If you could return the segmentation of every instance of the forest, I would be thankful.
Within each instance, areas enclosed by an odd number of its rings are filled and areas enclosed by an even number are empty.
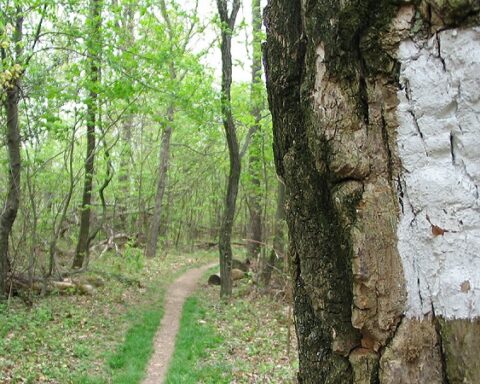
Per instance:
[[[479,383],[480,291],[480,5],[477,0],[353,1],[295,0],[0,0],[0,383],[284,383],[317,384]]]
[[[88,266],[91,246],[106,252],[116,242],[142,245],[148,258],[170,248],[191,249],[214,241],[222,222],[223,204],[229,165],[227,145],[223,134],[220,83],[214,69],[204,63],[211,50],[217,49],[222,22],[216,14],[210,19],[199,19],[198,2],[183,8],[178,4],[140,2],[108,3],[101,1],[89,3],[77,2],[25,3],[7,2],[3,11],[2,58],[2,85],[5,105],[2,124],[6,127],[2,163],[3,194],[6,209],[2,216],[2,287],[6,284],[6,273],[18,271],[30,277],[61,274],[72,267],[80,269]],[[260,43],[262,31],[258,22],[257,31],[248,30],[249,35],[256,35],[256,41],[249,41],[248,52],[253,59],[251,81],[239,82],[233,86],[231,111],[235,116],[239,157],[244,163],[235,231],[239,236],[246,239],[252,211],[260,231],[272,232],[277,186],[272,161],[270,120],[262,84]],[[252,255],[257,253],[260,245],[252,242]],[[256,233],[252,239],[261,243],[262,239]],[[11,245],[7,255],[7,240]]]

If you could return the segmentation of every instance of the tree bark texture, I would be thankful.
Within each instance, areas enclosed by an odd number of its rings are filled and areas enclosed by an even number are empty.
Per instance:
[[[262,207],[261,203],[262,199],[261,182],[260,178],[262,170],[261,154],[262,142],[261,121],[262,99],[262,79],[261,28],[262,18],[261,11],[260,0],[252,0],[253,40],[252,45],[252,72],[251,95],[252,108],[251,113],[255,130],[249,150],[249,172],[251,184],[251,190],[248,197],[249,219],[249,237],[248,248],[249,258],[256,260],[261,249],[260,245],[263,240],[262,213]]]
[[[232,281],[231,277],[232,263],[232,257],[231,239],[235,213],[241,169],[240,153],[235,124],[233,118],[231,107],[232,62],[231,46],[232,40],[232,34],[240,5],[240,0],[234,0],[232,6],[232,11],[228,11],[228,2],[225,0],[217,0],[217,7],[222,24],[221,39],[222,73],[222,89],[221,104],[223,124],[225,132],[229,154],[230,165],[225,205],[222,223],[219,235],[219,252],[221,283],[220,297],[227,297],[231,296],[232,290]]]
[[[80,224],[79,236],[74,257],[73,264],[73,268],[82,268],[89,251],[90,228],[92,195],[93,185],[96,144],[96,135],[95,131],[98,108],[97,103],[98,93],[99,69],[99,60],[100,48],[98,43],[101,26],[101,0],[91,0],[90,5],[89,35],[88,39],[89,81],[88,90],[86,122],[87,134],[87,144],[86,151],[84,185],[82,197]]]
[[[19,122],[19,110],[18,106],[20,97],[20,89],[22,72],[15,71],[9,85],[5,84],[6,99],[4,103],[7,118],[6,131],[6,140],[9,166],[8,189],[6,200],[0,216],[0,297],[7,293],[7,278],[10,271],[9,250],[9,238],[16,218],[20,203],[21,171],[21,142]],[[14,41],[16,44],[16,59],[20,60],[22,52],[21,44],[23,36],[23,18],[21,10],[17,9],[18,13],[15,24]],[[2,48],[2,60],[6,59],[5,51]]]
[[[475,1],[443,2],[432,0],[414,2],[383,1],[270,0],[265,13],[268,40],[264,48],[270,108],[273,116],[275,160],[278,174],[286,184],[286,216],[290,234],[289,255],[294,286],[295,315],[300,357],[299,382],[303,384],[322,383],[480,383],[480,370],[473,356],[478,352],[480,324],[475,309],[450,308],[439,298],[445,285],[454,298],[469,297],[470,303],[477,302],[470,283],[478,276],[457,285],[441,279],[443,260],[437,272],[422,272],[422,259],[416,251],[405,254],[402,224],[411,213],[409,228],[428,229],[418,246],[430,261],[448,241],[456,241],[462,228],[447,235],[428,214],[435,211],[428,202],[417,208],[408,206],[412,196],[423,196],[408,179],[416,164],[406,169],[410,153],[405,150],[414,137],[425,157],[425,164],[433,164],[439,150],[433,149],[420,119],[415,120],[415,107],[401,109],[412,100],[423,101],[425,84],[414,87],[405,80],[419,72],[408,70],[424,52],[431,52],[425,61],[426,79],[437,60],[441,71],[448,72],[450,65],[458,65],[462,75],[467,58],[477,65],[478,57],[461,58],[461,44],[450,52],[447,43],[463,33],[461,28],[478,26],[480,5]],[[429,108],[427,104],[419,116],[434,115],[429,128],[444,118],[438,114],[456,113],[454,109]],[[463,178],[457,148],[452,144],[450,166]],[[469,78],[457,80],[475,96],[469,102],[478,103],[478,90]],[[414,132],[405,136],[403,116],[411,114]],[[465,237],[458,242],[465,248],[477,246]],[[478,40],[478,28],[470,30],[472,45]],[[478,182],[478,175],[469,171],[468,182]],[[473,187],[474,204],[478,204],[478,195]],[[450,135],[452,143],[463,138]],[[469,274],[463,267],[458,275]],[[476,264],[479,256],[471,256]]]
[[[164,196],[166,188],[170,155],[170,145],[173,128],[172,127],[174,116],[174,110],[173,106],[169,106],[167,113],[167,119],[168,121],[162,134],[161,143],[159,165],[159,170],[155,202],[155,207],[151,219],[149,231],[145,253],[146,257],[152,258],[156,255],[158,239],[160,232],[160,228],[162,217]]]
[[[9,260],[8,256],[9,244],[9,237],[18,211],[20,198],[20,184],[21,166],[20,143],[19,120],[18,112],[19,90],[19,79],[7,91],[5,106],[7,115],[7,144],[9,159],[9,167],[8,192],[4,207],[0,217],[0,296],[6,292],[7,288],[7,275],[9,271]]]

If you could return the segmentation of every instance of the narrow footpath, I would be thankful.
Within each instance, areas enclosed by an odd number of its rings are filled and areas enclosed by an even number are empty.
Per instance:
[[[142,384],[160,384],[164,383],[165,378],[171,358],[174,352],[176,335],[179,329],[184,302],[195,290],[200,279],[207,270],[218,264],[213,263],[201,267],[192,269],[181,276],[170,286],[166,293],[165,300],[164,316],[159,329],[155,337],[154,348],[154,353],[150,361],[146,377]]]

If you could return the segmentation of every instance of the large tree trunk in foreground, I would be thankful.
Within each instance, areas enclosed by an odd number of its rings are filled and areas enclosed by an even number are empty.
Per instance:
[[[222,65],[222,90],[221,105],[223,122],[229,153],[230,167],[223,219],[219,235],[219,252],[220,264],[221,286],[220,293],[221,297],[226,297],[231,296],[232,290],[232,281],[231,277],[232,263],[232,257],[231,239],[241,170],[240,153],[235,124],[233,118],[231,107],[232,62],[231,48],[232,38],[232,34],[235,24],[236,18],[240,5],[240,0],[234,0],[230,14],[229,14],[226,0],[217,0],[217,6],[222,24],[221,41]]]
[[[99,73],[99,54],[100,50],[99,43],[99,36],[101,25],[101,0],[91,0],[90,5],[90,27],[88,39],[89,80],[86,118],[87,118],[87,142],[85,164],[84,189],[83,187],[79,236],[74,257],[73,264],[73,268],[82,268],[85,259],[88,255],[89,249],[90,226],[92,195],[96,144],[96,136],[95,131],[98,107],[97,106]]]
[[[480,174],[479,161],[480,127],[478,115],[480,108],[480,30],[472,27],[479,24],[479,4],[473,1],[443,2],[433,0],[404,4],[391,0],[346,2],[270,0],[266,13],[268,39],[265,51],[270,105],[273,114],[276,166],[286,185],[291,264],[295,290],[294,297],[300,359],[299,383],[480,383],[480,369],[477,363],[480,341],[480,297],[476,288],[480,286],[479,195]]]

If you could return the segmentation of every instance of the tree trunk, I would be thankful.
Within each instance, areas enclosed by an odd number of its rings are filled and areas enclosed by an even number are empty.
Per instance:
[[[119,183],[119,193],[120,197],[117,199],[119,212],[120,228],[126,232],[130,232],[129,224],[126,212],[128,211],[128,202],[130,199],[130,177],[132,157],[132,131],[134,119],[133,114],[129,113],[126,117],[121,129],[121,136],[124,149],[121,156],[118,181]]]
[[[174,111],[173,106],[169,106],[167,113],[167,117],[168,121],[162,134],[161,143],[159,167],[159,171],[154,211],[151,220],[145,253],[146,257],[152,258],[156,255],[158,239],[160,231],[161,217],[163,209],[163,199],[166,187],[170,154],[170,144],[172,133],[172,124],[174,117]]]
[[[18,107],[22,72],[13,71],[13,75],[9,85],[5,84],[6,99],[4,102],[7,118],[6,131],[6,138],[9,166],[8,191],[4,207],[0,215],[0,298],[7,292],[7,277],[10,270],[9,253],[9,239],[16,216],[18,211],[20,199],[21,167],[21,152],[20,154],[21,141],[19,123],[19,114]],[[22,52],[21,43],[23,36],[23,18],[21,10],[17,8],[17,16],[15,24],[14,41],[16,45],[16,59],[19,60]],[[2,60],[6,60],[6,54],[2,47]]]
[[[278,184],[277,199],[277,203],[274,226],[274,235],[273,246],[269,254],[268,259],[263,260],[260,272],[260,286],[267,287],[269,286],[273,269],[277,263],[277,259],[284,258],[285,239],[284,232],[285,208],[285,186],[279,180]]]
[[[157,248],[158,238],[160,233],[161,223],[161,216],[163,209],[163,200],[166,187],[169,164],[170,152],[170,144],[172,133],[175,110],[174,100],[171,101],[167,111],[167,124],[162,136],[159,170],[155,207],[150,225],[147,245],[145,251],[146,256],[151,258],[155,257]],[[161,13],[167,28],[169,38],[172,43],[178,37],[175,28],[170,19],[166,4],[164,0],[160,0],[159,4]],[[187,72],[180,73],[178,76],[174,56],[176,53],[173,46],[170,51],[172,58],[169,66],[170,78],[173,84],[179,85]],[[191,36],[191,32],[194,24],[192,24],[190,31],[183,39],[181,54],[184,54],[188,43]]]
[[[477,363],[480,341],[480,297],[474,288],[480,286],[480,242],[475,240],[480,226],[478,211],[480,175],[478,168],[480,127],[478,123],[480,50],[479,12],[480,6],[474,2],[421,1],[413,3],[400,3],[393,0],[345,2],[270,0],[266,10],[267,42],[265,49],[269,98],[274,127],[274,151],[277,170],[286,185],[287,222],[290,234],[289,255],[294,283],[294,301],[300,360],[299,383],[480,383],[480,369]]]
[[[82,268],[85,259],[88,255],[89,249],[90,225],[92,194],[93,184],[96,141],[95,132],[97,112],[97,107],[99,71],[99,51],[98,36],[101,26],[101,0],[91,0],[90,5],[90,20],[91,26],[87,50],[89,63],[89,95],[87,101],[87,143],[85,165],[85,174],[82,198],[80,226],[79,236],[73,263],[73,268]]]
[[[69,175],[69,179],[68,190],[64,199],[58,222],[54,221],[52,231],[52,236],[49,243],[49,259],[47,275],[49,278],[56,271],[56,261],[57,245],[58,241],[61,236],[67,216],[68,211],[75,187],[74,168],[74,159],[75,143],[76,127],[74,126],[71,133],[68,151],[68,156],[65,157],[65,167],[68,171]]]
[[[118,181],[119,183],[119,196],[117,199],[119,211],[120,227],[124,232],[129,232],[131,223],[127,219],[128,203],[130,200],[130,192],[132,153],[132,132],[134,124],[134,115],[132,111],[128,111],[121,127],[121,139],[123,148],[120,161]],[[123,20],[119,22],[118,29],[123,32],[121,50],[126,51],[135,44],[134,27],[134,8],[133,4],[122,4],[123,8]]]
[[[232,282],[231,275],[233,254],[232,254],[231,241],[236,205],[241,169],[239,146],[231,108],[232,61],[231,49],[232,35],[235,24],[236,18],[240,5],[240,0],[234,0],[233,3],[231,13],[229,14],[226,0],[217,0],[217,7],[222,24],[221,39],[222,69],[222,88],[221,105],[223,122],[229,153],[229,157],[230,165],[224,213],[219,236],[219,255],[221,282],[220,297],[231,297],[232,289]]]
[[[8,257],[9,243],[9,237],[19,208],[20,192],[20,174],[21,170],[20,139],[18,111],[19,91],[20,80],[16,80],[13,87],[7,90],[7,95],[5,104],[7,116],[7,146],[9,158],[9,171],[8,192],[5,204],[0,219],[0,296],[6,292],[7,275],[9,271],[9,261]]]
[[[263,100],[262,89],[263,85],[261,76],[262,72],[261,35],[261,11],[260,0],[252,0],[253,37],[252,70],[251,97],[252,108],[251,113],[254,121],[255,129],[249,151],[249,169],[251,188],[248,198],[249,217],[249,235],[248,250],[249,256],[252,260],[256,260],[261,249],[260,245],[263,239],[262,222],[262,207],[261,205],[262,197],[260,176],[261,174],[262,164],[261,159],[262,135],[260,123]]]

